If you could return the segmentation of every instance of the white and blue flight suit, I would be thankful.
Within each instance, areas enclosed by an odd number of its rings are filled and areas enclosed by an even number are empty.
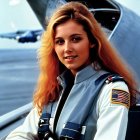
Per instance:
[[[130,94],[127,86],[125,82],[120,79],[119,81],[109,81],[110,76],[106,81],[107,74],[109,76],[107,72],[101,70],[99,71],[95,71],[91,64],[77,73],[73,82],[74,83],[68,83],[73,79],[69,79],[67,82],[65,79],[65,75],[68,79],[68,74],[64,73],[63,75],[59,76],[58,80],[63,88],[59,100],[46,106],[45,110],[41,119],[37,112],[36,108],[32,109],[28,116],[26,118],[24,123],[12,132],[11,132],[7,138],[7,140],[16,140],[21,139],[19,140],[27,139],[29,140],[38,139],[38,132],[47,131],[46,136],[50,132],[54,134],[55,139],[65,139],[88,140],[125,140],[126,131],[127,129],[128,115],[128,111],[130,103]],[[65,90],[68,84],[73,86],[66,91]],[[63,98],[67,91],[71,91]],[[61,105],[63,101],[64,105]],[[40,127],[38,128],[38,122]]]

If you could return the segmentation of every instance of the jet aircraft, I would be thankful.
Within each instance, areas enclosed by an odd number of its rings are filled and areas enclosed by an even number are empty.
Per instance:
[[[10,32],[6,33],[0,33],[0,38],[3,38],[14,39],[18,41],[20,43],[35,42],[39,40],[40,40],[43,30],[41,29],[37,29],[39,30],[19,30],[15,32],[12,32],[8,33]]]

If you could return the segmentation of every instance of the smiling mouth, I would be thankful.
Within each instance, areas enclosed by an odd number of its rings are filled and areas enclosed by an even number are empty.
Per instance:
[[[67,60],[72,60],[76,58],[77,56],[78,55],[74,56],[67,56],[63,58]]]

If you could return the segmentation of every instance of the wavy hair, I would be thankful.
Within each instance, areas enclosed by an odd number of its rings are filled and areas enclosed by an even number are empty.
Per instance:
[[[57,100],[57,99],[59,95],[59,86],[57,80],[57,76],[61,74],[66,68],[61,64],[54,50],[54,42],[55,30],[57,26],[69,20],[72,20],[79,24],[83,26],[83,28],[86,32],[91,43],[95,44],[95,47],[91,50],[90,54],[91,56],[91,60],[100,64],[102,68],[106,70],[111,72],[116,73],[123,77],[127,83],[131,96],[135,97],[136,92],[132,89],[136,89],[136,83],[131,73],[125,65],[121,58],[118,56],[117,51],[113,48],[111,44],[108,40],[105,34],[102,30],[100,25],[97,22],[94,17],[92,13],[88,11],[88,8],[84,5],[78,2],[70,2],[58,8],[52,16],[49,21],[42,37],[42,45],[38,52],[39,59],[40,73],[37,86],[34,97],[34,105],[37,106],[39,112],[41,113],[42,110],[44,105],[47,104],[52,101]],[[95,69],[97,69],[97,65],[94,65]]]

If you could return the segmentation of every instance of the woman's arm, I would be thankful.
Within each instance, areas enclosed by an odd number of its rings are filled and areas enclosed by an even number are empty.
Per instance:
[[[100,94],[99,99],[98,99],[96,108],[98,116],[97,125],[97,132],[95,136],[94,140],[125,140],[126,131],[127,129],[128,115],[128,111],[130,96],[127,85],[123,82],[114,82],[116,83],[111,83],[104,86]]]
[[[29,140],[36,140],[38,139],[37,134],[38,126],[39,116],[37,112],[37,109],[35,108],[31,110],[31,111],[26,118],[23,124],[10,133],[7,137],[6,140],[26,140],[24,139]]]

